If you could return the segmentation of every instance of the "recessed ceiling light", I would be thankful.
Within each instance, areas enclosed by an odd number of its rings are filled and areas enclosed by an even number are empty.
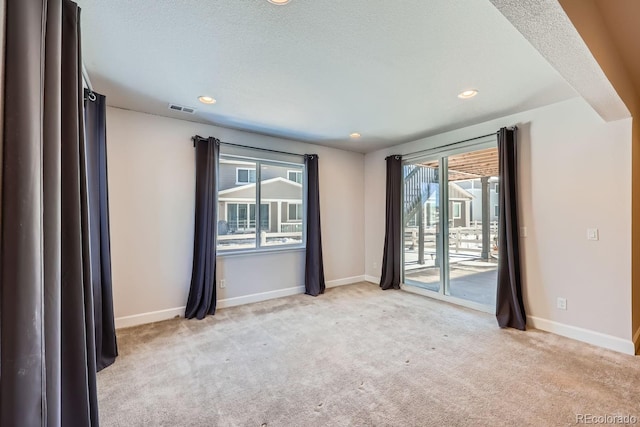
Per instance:
[[[267,0],[271,3],[275,5],[284,5],[290,2],[290,0]]]
[[[478,91],[474,89],[469,89],[471,90],[466,90],[458,94],[458,97],[462,99],[468,99],[473,97],[477,95],[478,93]]]
[[[217,101],[213,98],[209,96],[201,96],[197,98],[199,101],[205,104],[215,104]]]
[[[361,137],[361,134],[356,132],[352,133],[350,135],[351,138],[356,139]]]

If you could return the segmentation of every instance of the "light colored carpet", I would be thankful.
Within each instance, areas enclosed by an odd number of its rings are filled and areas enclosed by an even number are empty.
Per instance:
[[[300,295],[222,310],[203,321],[177,319],[118,331],[120,355],[115,364],[97,375],[102,426],[453,426],[460,425],[507,426],[546,426],[575,424],[577,414],[640,416],[640,358],[627,356],[535,330],[525,332],[499,329],[493,316],[401,291],[382,291],[373,284],[364,283],[326,290],[326,294],[316,298]]]

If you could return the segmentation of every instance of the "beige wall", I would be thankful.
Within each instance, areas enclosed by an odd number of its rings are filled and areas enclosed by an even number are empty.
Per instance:
[[[300,153],[318,153],[320,161],[321,219],[322,223],[325,275],[328,282],[362,276],[364,272],[363,231],[364,158],[362,154],[305,144],[238,131],[113,108],[107,108],[109,194],[110,198],[111,240],[115,314],[116,318],[177,308],[185,305],[188,293],[192,263],[195,171],[194,150],[190,139],[193,135],[214,136],[225,141]],[[304,251],[218,257],[218,278],[226,279],[226,289],[218,289],[218,300],[242,297],[258,293],[271,292],[303,285]]]
[[[584,330],[594,336],[605,333],[614,346],[621,345],[626,350],[630,343],[631,305],[630,301],[631,261],[629,256],[631,223],[631,119],[605,123],[581,97],[564,102],[372,153],[365,155],[365,264],[368,276],[379,277],[384,237],[385,205],[385,155],[404,154],[493,132],[503,126],[519,125],[520,199],[521,225],[528,227],[528,237],[522,239],[524,259],[524,289],[527,314],[562,333],[568,331],[576,337]],[[600,240],[596,242],[586,240],[586,230],[593,227],[600,228]],[[567,297],[567,311],[555,309],[557,297]]]
[[[619,52],[629,51],[628,46],[620,46],[624,43],[633,45],[632,51],[636,51],[637,37],[624,40],[614,26],[626,24],[628,18],[627,14],[632,6],[637,8],[637,4],[632,4],[635,0],[616,1],[604,0],[560,0],[560,3],[606,75],[633,116],[632,183],[632,217],[632,287],[631,291],[632,311],[631,331],[637,342],[640,334],[640,123],[640,96],[639,87],[640,77],[629,73],[624,60],[637,60],[637,58],[623,58]],[[616,31],[619,37],[612,37],[611,31]]]

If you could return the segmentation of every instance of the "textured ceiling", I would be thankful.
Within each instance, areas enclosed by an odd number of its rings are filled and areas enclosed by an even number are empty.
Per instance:
[[[557,0],[490,0],[496,7],[511,22],[566,80],[600,115],[604,119],[608,121],[630,117],[630,113],[588,48]],[[606,3],[618,3],[622,0],[610,1]]]
[[[264,0],[204,1],[137,0],[77,0],[82,8],[83,58],[95,90],[105,94],[111,106],[230,127],[357,151],[366,152],[575,97],[577,93],[525,38],[488,0],[408,0],[404,1],[360,0],[292,0],[287,6],[275,6]],[[168,111],[169,102],[198,108],[194,116]],[[468,88],[479,89],[479,96],[469,100],[459,100],[456,93]],[[219,101],[210,107],[197,102],[198,95],[211,95]],[[360,131],[362,138],[352,141],[347,135]]]

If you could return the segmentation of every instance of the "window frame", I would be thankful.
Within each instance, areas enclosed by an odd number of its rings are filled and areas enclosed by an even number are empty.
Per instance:
[[[257,165],[256,168],[244,167],[236,167],[236,180],[235,184],[238,185],[242,185],[253,184],[257,182]],[[247,177],[248,181],[240,181],[239,179],[239,175],[240,171],[247,171]],[[254,173],[254,181],[251,181],[251,171],[255,172]]]
[[[459,201],[452,200],[452,219],[462,219],[462,203],[463,202]],[[456,206],[458,209],[458,214],[456,217]]]
[[[304,217],[303,211],[304,212],[303,204],[301,203],[288,203],[287,210],[287,218],[288,222],[292,222],[303,221]],[[296,207],[295,212],[296,210],[296,217],[294,218],[291,217],[291,209],[292,205]],[[298,212],[300,217],[298,219]]]
[[[303,176],[303,171],[301,170],[287,170],[287,179],[294,182],[301,184],[302,184]],[[295,173],[297,176],[299,173],[300,177],[300,181],[290,179],[290,173]]]
[[[283,215],[280,209],[274,214],[271,205],[274,200],[270,198],[264,200],[261,196],[262,179],[261,174],[263,166],[270,166],[288,168],[284,179],[301,186],[301,198],[292,204],[302,205],[301,220],[293,220],[301,224],[301,243],[280,244],[270,245],[261,243],[261,229],[260,225],[262,221],[260,209],[256,209],[255,228],[255,247],[225,249],[219,247],[219,242],[216,235],[216,249],[219,256],[248,254],[253,253],[301,250],[306,248],[307,236],[306,217],[307,197],[306,167],[303,161],[299,163],[262,158],[258,156],[251,156],[220,153],[220,160],[244,161],[253,163],[256,167],[236,167],[236,186],[247,185],[255,185],[255,200],[250,202],[244,201],[235,202],[238,204],[253,205],[257,206],[264,205],[268,206],[269,225],[274,215]],[[238,169],[255,170],[255,182],[238,182]],[[297,182],[289,179],[289,172],[300,172],[302,182]],[[216,225],[223,217],[219,203],[216,210],[217,218]],[[225,200],[225,208],[231,202]],[[278,205],[282,206],[286,200],[282,200]],[[286,217],[289,218],[288,207]],[[246,213],[250,216],[248,207]],[[218,198],[221,196],[218,189]]]
[[[257,217],[255,213],[255,202],[243,201],[234,202],[224,201],[224,205],[226,210],[226,220],[229,224],[229,210],[232,205],[235,205],[236,225],[240,221],[240,206],[245,206],[247,215],[246,219],[241,220],[246,222],[247,227],[241,229],[246,230],[256,229],[257,223]],[[267,207],[267,223],[269,223],[271,219],[271,207],[270,203],[262,203],[260,207],[265,206]],[[254,208],[254,219],[251,218],[251,209],[252,205]],[[253,227],[251,227],[251,223],[253,220]],[[236,229],[240,229],[238,226]],[[261,221],[263,220],[261,217]]]

